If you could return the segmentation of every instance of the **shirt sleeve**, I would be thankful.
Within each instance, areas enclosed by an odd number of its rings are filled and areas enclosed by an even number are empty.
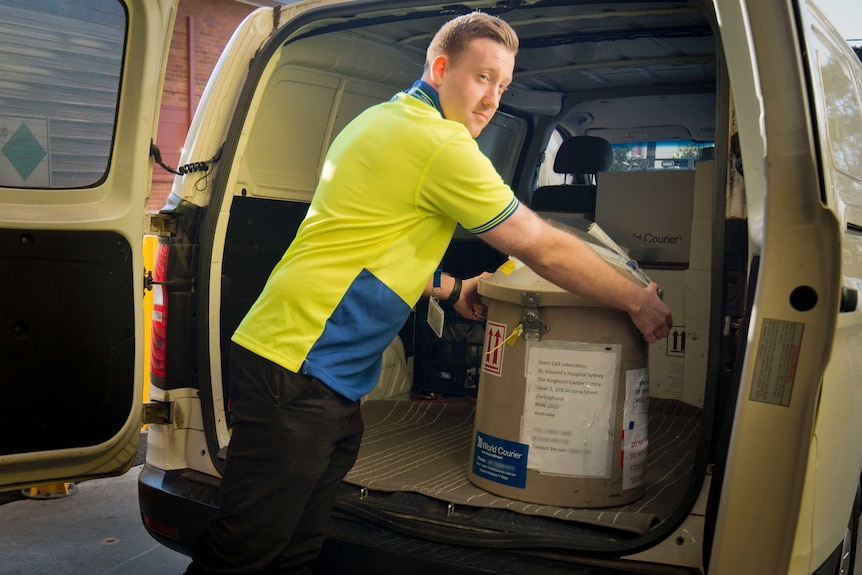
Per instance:
[[[471,233],[481,233],[491,229],[509,217],[520,205],[511,188],[502,179],[491,162],[480,150],[477,143],[464,131],[443,144],[429,160],[427,172],[420,186],[417,204],[419,209],[450,216]]]

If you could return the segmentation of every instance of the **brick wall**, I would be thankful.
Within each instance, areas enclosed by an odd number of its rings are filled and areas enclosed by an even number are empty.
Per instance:
[[[193,113],[218,59],[235,29],[244,18],[257,7],[235,0],[180,0],[168,61],[156,142],[161,151],[163,161],[173,168],[177,167],[179,156]],[[154,165],[151,192],[147,207],[151,211],[156,211],[163,206],[172,186],[174,175]]]

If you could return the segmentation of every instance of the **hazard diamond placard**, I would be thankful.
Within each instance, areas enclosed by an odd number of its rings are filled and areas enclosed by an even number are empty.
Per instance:
[[[0,185],[8,187],[50,187],[50,174],[48,157],[48,121],[44,118],[26,118],[7,116],[0,116]]]

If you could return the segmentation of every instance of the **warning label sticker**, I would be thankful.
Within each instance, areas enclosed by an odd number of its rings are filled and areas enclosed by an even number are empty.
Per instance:
[[[623,427],[621,437],[621,464],[623,472],[623,489],[629,489],[639,486],[645,481],[647,468],[648,430],[649,381],[647,368],[626,371],[626,394],[624,404]]]
[[[795,378],[804,327],[802,323],[770,319],[764,319],[761,328],[758,352],[749,400],[784,406],[789,406],[793,386]]]
[[[483,371],[492,375],[500,376],[502,372],[504,345],[507,338],[507,327],[505,324],[488,321],[486,327],[484,346],[484,355],[482,366]]]
[[[48,122],[46,118],[25,118],[10,116],[0,116],[0,185],[11,187],[50,187],[50,173],[48,157]]]

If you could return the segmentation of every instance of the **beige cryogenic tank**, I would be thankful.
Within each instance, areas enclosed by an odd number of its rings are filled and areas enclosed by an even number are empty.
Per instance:
[[[511,258],[490,277],[480,280],[479,293],[490,299],[468,477],[472,483],[494,494],[521,501],[558,506],[591,508],[624,505],[643,496],[645,488],[647,441],[648,376],[646,344],[626,313],[605,307],[565,291],[535,274],[531,269]],[[610,261],[622,274],[632,277],[623,263]]]

